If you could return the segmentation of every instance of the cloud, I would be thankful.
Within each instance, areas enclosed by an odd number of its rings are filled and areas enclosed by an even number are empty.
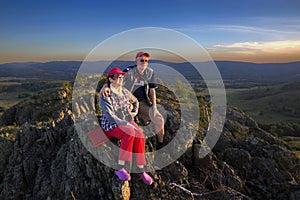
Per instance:
[[[217,37],[216,40],[221,37],[225,40],[229,41],[233,41],[236,39],[245,38],[255,41],[259,38],[262,40],[294,40],[299,39],[300,33],[300,20],[297,16],[297,18],[288,17],[284,18],[258,17],[250,17],[246,18],[240,18],[238,24],[219,24],[185,25],[184,26],[175,28],[176,30],[188,33],[189,34],[197,34],[201,35],[201,38],[205,38],[207,33],[207,38],[211,38],[212,36]]]
[[[215,59],[236,60],[254,62],[283,62],[300,61],[300,40],[283,40],[281,41],[276,41],[254,42],[244,42],[228,44],[219,44],[212,47],[207,48],[210,53]]]
[[[274,35],[289,35],[300,34],[300,31],[295,30],[295,26],[294,28],[293,26],[294,30],[287,29],[283,29],[281,26],[281,29],[271,28],[263,28],[252,26],[231,25],[230,25],[213,25],[209,27],[210,30],[229,31],[233,32],[246,33],[260,34],[267,35],[271,34]]]
[[[287,49],[294,50],[300,50],[300,40],[285,40],[283,41],[277,41],[257,42],[246,42],[236,43],[225,45],[220,44],[218,45],[214,45],[214,48],[218,49],[237,50],[245,50],[252,51],[250,50],[258,51],[256,50],[270,52],[283,50]]]
[[[213,35],[217,41],[221,37],[227,41],[233,41],[238,38],[240,39],[244,38],[248,38],[250,40],[256,40],[259,38],[263,40],[284,40],[293,39],[291,40],[299,39],[300,33],[300,24],[286,24],[281,26],[277,25],[269,25],[269,27],[265,26],[260,27],[256,26],[232,25],[214,25],[192,26],[188,26],[176,29],[176,30],[188,33],[195,34],[200,34],[202,39],[211,37]]]
[[[300,24],[296,23],[292,23],[280,24],[276,23],[278,24],[262,24],[255,26],[241,25],[225,24],[221,24],[199,25],[189,25],[182,27],[178,28],[180,27],[174,28],[179,31],[190,32],[199,32],[214,31],[218,30],[219,31],[238,32],[243,33],[274,34],[299,34],[300,32]]]

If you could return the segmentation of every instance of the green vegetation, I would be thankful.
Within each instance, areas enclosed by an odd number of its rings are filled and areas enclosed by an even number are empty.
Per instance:
[[[249,88],[230,89],[226,89],[227,95],[227,100],[229,105],[232,105],[243,111],[257,121],[263,129],[282,139],[287,142],[287,144],[300,158],[300,85],[300,81],[291,83],[279,85],[267,86],[257,86]]]
[[[19,131],[19,126],[18,128],[15,124],[14,126],[10,126],[0,127],[0,137],[3,138],[4,138],[10,141],[15,141],[15,133],[18,129]],[[2,152],[1,150],[0,152]]]
[[[16,104],[25,99],[27,99],[34,95],[38,92],[44,90],[52,88],[62,87],[67,87],[71,88],[71,84],[69,82],[61,81],[44,81],[32,79],[28,79],[22,78],[24,79],[1,79],[0,82],[0,115],[2,115],[3,111],[11,107]]]
[[[282,140],[286,142],[291,149],[295,152],[298,157],[300,157],[300,137],[289,136],[285,136],[281,138]]]
[[[197,135],[198,138],[202,138],[203,134],[202,130],[206,129],[208,126],[209,116],[211,112],[211,105],[205,97],[205,94],[201,88],[196,88],[195,90],[195,86],[194,82],[192,85],[193,89],[192,89],[188,87],[182,82],[177,78],[173,87],[169,88],[168,88],[161,86],[157,89],[157,98],[159,103],[160,101],[162,105],[166,105],[173,106],[170,110],[176,110],[180,113],[182,108],[179,107],[185,106],[190,109],[195,109],[195,106],[199,105],[199,120],[200,118],[199,124],[194,124],[196,130],[198,129]],[[197,99],[191,99],[195,96]],[[199,130],[197,127],[200,126]]]
[[[296,82],[294,83],[281,85],[271,86],[264,86],[251,88],[237,89],[226,89],[227,97],[228,104],[236,107],[243,111],[247,114],[254,118],[258,123],[263,124],[275,124],[285,122],[289,122],[300,123],[300,82]]]

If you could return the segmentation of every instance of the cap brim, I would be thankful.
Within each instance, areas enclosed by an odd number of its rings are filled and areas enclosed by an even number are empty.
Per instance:
[[[143,55],[149,58],[150,56],[150,54],[146,52],[139,52],[136,56],[136,58],[143,56]]]
[[[145,53],[140,56],[144,55],[149,58],[150,56],[150,54],[149,53]]]

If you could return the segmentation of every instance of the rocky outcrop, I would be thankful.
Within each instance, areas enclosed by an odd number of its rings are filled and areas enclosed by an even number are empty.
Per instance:
[[[259,128],[255,122],[237,109],[231,108],[228,112],[222,136],[213,150],[219,160],[229,165],[241,179],[244,185],[244,193],[255,199],[296,199],[300,197],[300,180],[299,176],[300,170],[300,161],[295,154],[290,151],[285,144],[269,133]]]
[[[204,158],[199,157],[199,149],[206,144],[195,140],[186,153],[174,162],[160,170],[152,170],[150,174],[154,180],[153,186],[146,186],[136,174],[132,174],[132,180],[128,182],[119,181],[114,174],[114,170],[106,166],[93,157],[82,144],[75,130],[73,114],[70,99],[71,91],[65,88],[46,91],[34,97],[15,106],[4,113],[2,120],[0,144],[0,199],[123,199],[300,199],[300,160],[285,145],[270,134],[260,129],[255,121],[233,107],[228,109],[226,121],[222,134],[213,150]],[[175,127],[179,127],[179,114],[169,111],[166,128],[166,142],[170,142],[176,133]],[[14,137],[7,138],[7,127],[11,124],[15,124]],[[154,150],[156,141],[152,139],[146,142],[148,150]],[[81,113],[91,108],[85,105],[74,112]],[[89,98],[82,101],[93,101]],[[169,157],[161,156],[164,160]]]

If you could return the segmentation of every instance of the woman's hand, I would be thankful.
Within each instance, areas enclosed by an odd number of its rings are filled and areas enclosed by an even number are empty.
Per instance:
[[[137,130],[137,128],[133,125],[129,123],[127,123],[127,126],[134,129],[135,130]]]
[[[138,111],[134,111],[136,112],[130,112],[130,113],[133,119],[138,113]]]
[[[130,114],[132,117],[133,118],[138,114],[138,110],[137,105],[138,107],[138,102],[135,102],[135,107],[136,107],[134,110],[134,106],[132,102],[129,106],[129,110]]]

